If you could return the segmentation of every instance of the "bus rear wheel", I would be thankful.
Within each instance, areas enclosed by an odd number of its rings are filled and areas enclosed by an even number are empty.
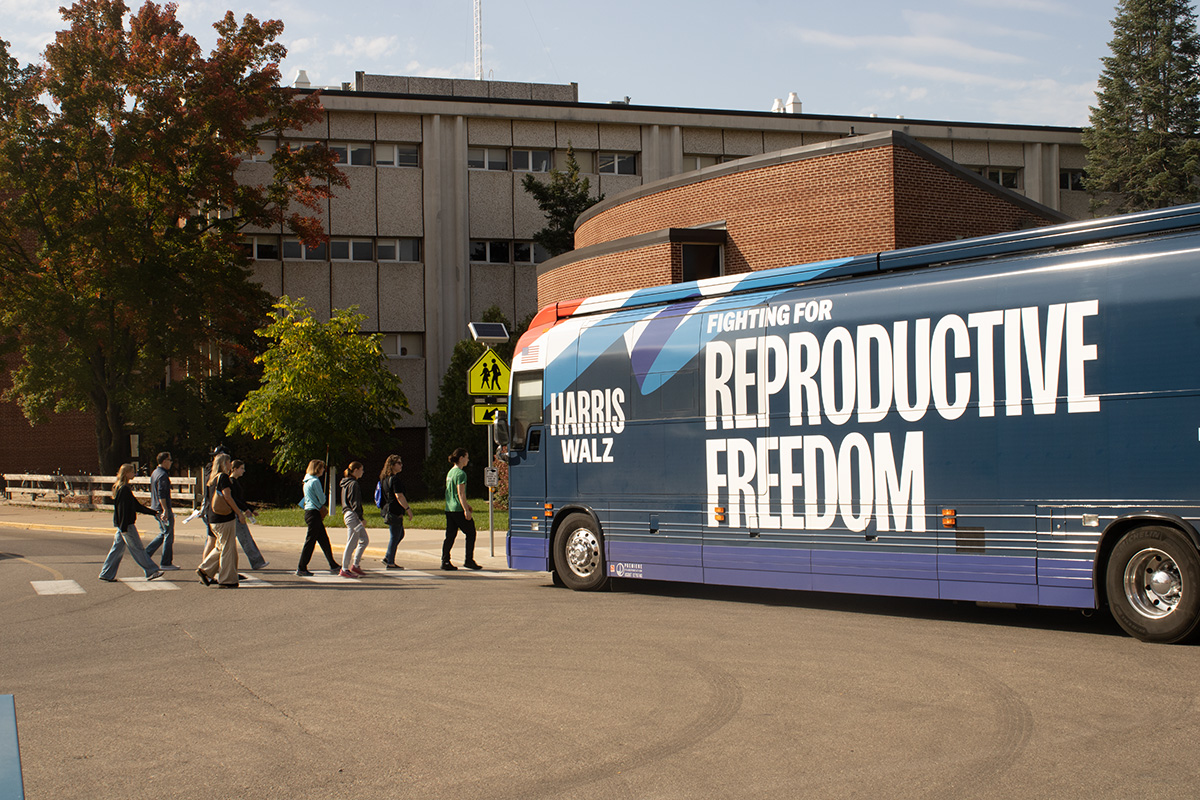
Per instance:
[[[1120,626],[1132,636],[1146,642],[1170,643],[1183,641],[1194,633],[1200,620],[1200,554],[1187,536],[1176,529],[1158,526],[1144,526],[1126,533],[1114,548],[1108,563],[1106,577],[1107,596],[1111,612]]]
[[[567,588],[579,591],[593,591],[603,588],[607,582],[602,535],[592,518],[585,514],[571,514],[563,522],[555,538],[554,559],[557,574]]]

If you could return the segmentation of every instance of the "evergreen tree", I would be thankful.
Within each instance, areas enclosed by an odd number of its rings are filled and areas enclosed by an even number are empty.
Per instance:
[[[577,219],[585,210],[604,199],[602,194],[596,197],[590,196],[590,181],[586,178],[580,178],[579,167],[572,147],[568,142],[567,155],[567,168],[565,172],[555,169],[550,170],[550,182],[541,182],[528,173],[522,183],[524,190],[533,196],[546,217],[547,226],[533,235],[534,241],[543,247],[552,257],[574,249],[574,227]]]
[[[1085,185],[1093,197],[1092,207],[1119,212],[1158,208],[1200,200],[1200,184],[1196,181],[1200,163],[1200,46],[1191,0],[1120,0],[1113,23],[1114,37],[1110,43],[1111,55],[1104,58],[1096,105],[1091,109],[1090,126],[1083,130],[1083,141],[1089,152],[1088,176]]]

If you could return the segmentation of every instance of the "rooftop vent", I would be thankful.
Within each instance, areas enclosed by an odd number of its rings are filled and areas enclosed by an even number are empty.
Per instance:
[[[294,88],[311,88],[311,84],[307,75],[306,69],[299,69],[293,84]]]

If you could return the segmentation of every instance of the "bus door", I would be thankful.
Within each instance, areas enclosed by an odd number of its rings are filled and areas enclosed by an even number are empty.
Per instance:
[[[543,518],[546,493],[545,428],[543,417],[543,376],[541,372],[518,372],[513,375],[510,402],[510,438],[508,456],[510,496],[509,501],[510,518],[508,544],[509,564],[513,569],[549,570],[548,521]]]

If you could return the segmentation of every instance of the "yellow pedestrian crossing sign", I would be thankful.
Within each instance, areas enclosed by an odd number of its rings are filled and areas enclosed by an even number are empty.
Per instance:
[[[497,412],[504,412],[507,408],[507,404],[476,404],[472,406],[472,422],[476,425],[489,425],[494,422]]]
[[[508,396],[511,371],[508,365],[492,350],[488,348],[470,368],[468,374],[468,394],[474,396]]]

